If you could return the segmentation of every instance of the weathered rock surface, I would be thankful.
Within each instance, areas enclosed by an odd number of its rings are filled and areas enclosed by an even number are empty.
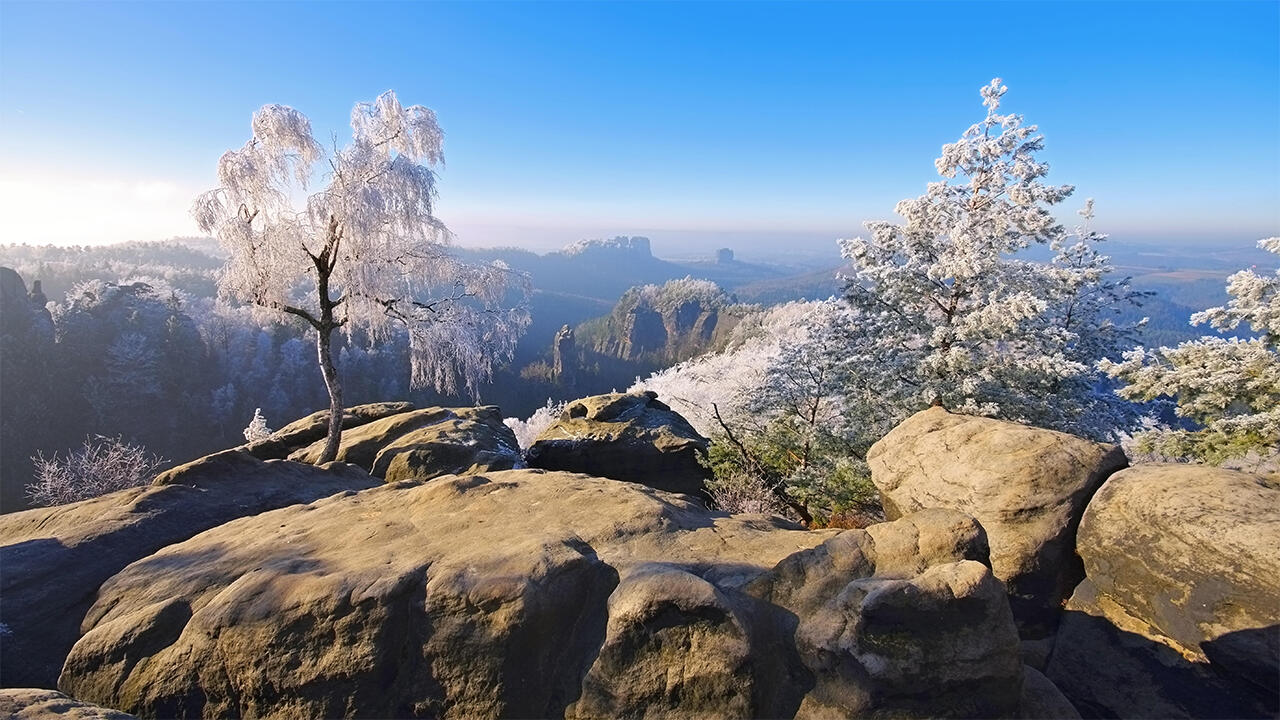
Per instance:
[[[79,637],[80,625],[101,583],[132,562],[230,520],[290,505],[308,502],[346,490],[372,487],[380,484],[358,468],[337,464],[322,468],[281,461],[262,462],[244,452],[232,449],[162,473],[153,484],[66,505],[0,515],[0,620],[10,631],[0,638],[0,685],[8,687],[53,687],[68,651]]]
[[[1094,497],[1079,528],[1078,549],[1088,576],[1072,594],[1046,673],[1086,715],[1117,717],[1275,717],[1280,703],[1280,488],[1260,477],[1240,472],[1189,465],[1141,465],[1115,474]]]
[[[512,431],[503,424],[500,410],[495,406],[452,408],[433,407],[415,410],[406,403],[380,403],[351,408],[350,415],[364,418],[353,426],[344,428],[336,460],[356,465],[389,482],[405,479],[428,479],[448,474],[463,475],[514,468],[521,461],[518,443]],[[290,425],[267,440],[248,446],[251,453],[268,447],[274,455],[293,447],[287,454],[289,460],[314,464],[322,457],[325,444],[325,413],[318,413]],[[301,437],[312,438],[300,446],[296,439]],[[300,430],[288,430],[296,425]]]
[[[125,720],[134,720],[134,716],[114,710],[76,701],[59,692],[51,690],[26,688],[0,688],[0,715],[11,720]]]
[[[329,410],[321,410],[290,423],[276,431],[268,438],[241,447],[255,457],[263,460],[287,458],[290,454],[325,438],[328,430]],[[380,419],[413,411],[415,406],[407,402],[384,402],[354,406],[346,410],[343,417],[343,432]]]
[[[609,394],[584,398],[568,405],[559,419],[539,435],[525,455],[530,467],[583,473],[641,484],[670,492],[702,495],[709,472],[701,463],[708,443],[685,419],[658,400],[654,391],[623,394]]]
[[[1014,614],[1025,635],[1039,638],[1052,630],[1063,602],[1083,575],[1074,552],[1077,525],[1091,496],[1111,474],[1128,463],[1119,447],[1084,440],[1071,435],[1003,421],[949,413],[941,408],[932,408],[913,415],[872,446],[867,459],[886,514],[890,519],[927,507],[953,508],[977,518],[989,535],[993,573],[1006,584]]]
[[[449,411],[449,417],[407,433],[386,444],[378,453],[371,468],[374,475],[391,482],[409,479],[427,479],[447,474],[468,475],[516,468],[521,462],[519,444],[512,430],[504,424],[501,412],[495,405],[475,408],[460,408]]]
[[[986,536],[974,520],[950,510],[930,510],[864,530],[807,532],[780,518],[714,514],[690,497],[584,475],[517,470],[470,477],[400,482],[234,521],[138,561],[104,583],[58,685],[73,696],[150,716],[215,716],[669,717],[912,716],[1013,716],[1020,711],[1023,682],[1017,635],[1003,590],[986,566]]]

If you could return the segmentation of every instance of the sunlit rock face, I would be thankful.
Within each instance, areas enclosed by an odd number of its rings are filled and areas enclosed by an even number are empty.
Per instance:
[[[928,507],[952,508],[976,517],[989,534],[993,572],[1007,585],[1013,611],[1025,636],[1041,637],[1052,632],[1063,602],[1083,575],[1075,555],[1076,530],[1090,498],[1108,476],[1128,464],[1123,452],[1116,446],[1088,441],[1068,434],[993,419],[953,414],[939,407],[916,413],[871,447],[867,459],[888,519]]]
[[[0,636],[0,685],[7,687],[53,687],[69,649],[80,636],[81,623],[101,584],[124,567],[165,547],[235,519],[291,505],[305,503],[345,491],[370,488],[381,483],[358,468],[340,463],[319,467],[284,461],[261,461],[242,451],[230,449],[162,473],[153,485],[129,489],[66,505],[34,509],[0,516],[0,617],[6,629]]]
[[[1242,472],[1192,465],[1140,465],[1115,474],[1093,498],[1079,528],[1078,547],[1087,575],[1069,600],[1047,673],[1086,714],[1115,717],[1274,717],[1280,709],[1280,526],[1280,486],[1275,481]]]
[[[148,716],[594,717],[1011,716],[1022,708],[1023,674],[1015,629],[1002,586],[988,569],[986,535],[972,519],[954,511],[929,510],[863,530],[809,532],[776,517],[732,516],[708,511],[698,500],[636,484],[563,472],[518,470],[394,483],[238,520],[158,551],[104,582],[60,677],[59,688],[78,699]]]
[[[57,691],[31,688],[0,688],[0,715],[15,720],[133,720],[134,716],[111,709],[76,701]]]

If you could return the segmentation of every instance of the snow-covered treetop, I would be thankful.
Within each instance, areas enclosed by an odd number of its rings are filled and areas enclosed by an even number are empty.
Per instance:
[[[979,90],[986,117],[963,132],[957,141],[944,145],[935,165],[942,180],[928,183],[925,194],[900,201],[894,209],[904,220],[866,222],[871,237],[840,241],[853,272],[846,278],[845,297],[856,311],[867,361],[894,380],[884,392],[896,394],[904,406],[941,401],[948,409],[995,415],[1079,431],[1071,418],[1085,415],[1084,405],[1096,405],[1094,361],[1126,333],[1103,318],[1118,302],[1134,298],[1123,281],[1109,281],[1110,263],[1095,247],[1104,237],[1085,227],[1076,233],[1076,243],[1053,215],[1052,208],[1072,194],[1074,187],[1044,182],[1050,166],[1036,157],[1044,143],[1036,125],[1025,123],[1021,115],[1000,112],[1006,88],[998,78]],[[1058,253],[1051,265],[1022,260],[1017,253],[1033,245],[1048,245]],[[1093,434],[1112,418],[1100,418]],[[1091,204],[1083,211],[1086,221],[1092,216]]]
[[[443,134],[431,109],[418,105],[403,107],[393,92],[386,92],[371,103],[356,103],[351,115],[352,139],[346,147],[327,149],[314,139],[309,120],[295,108],[268,104],[252,115],[252,136],[243,147],[226,152],[218,162],[219,187],[197,197],[192,212],[202,230],[213,233],[230,256],[220,287],[224,295],[270,310],[298,316],[319,330],[324,312],[330,312],[335,327],[364,330],[374,342],[401,325],[409,329],[413,353],[412,376],[415,386],[432,385],[446,393],[455,390],[453,370],[459,371],[469,387],[474,385],[476,362],[485,375],[492,356],[509,351],[528,319],[525,311],[498,311],[507,291],[524,280],[499,263],[487,266],[467,265],[451,253],[449,229],[435,216],[436,178],[433,168],[443,162]],[[306,194],[309,182],[319,175],[325,183],[317,192]]]
[[[1263,276],[1250,269],[1239,271],[1228,278],[1227,291],[1231,298],[1226,306],[1211,308],[1192,316],[1192,324],[1208,323],[1218,330],[1234,330],[1242,323],[1247,323],[1260,337],[1264,343],[1274,350],[1280,347],[1280,267],[1271,277]],[[1280,256],[1280,237],[1271,237],[1258,241],[1258,247]]]
[[[729,295],[712,281],[688,276],[683,278],[670,280],[662,285],[647,284],[629,289],[620,299],[618,305],[624,307],[643,306],[663,311],[671,310],[691,302],[697,302],[705,309],[722,307],[729,304]]]

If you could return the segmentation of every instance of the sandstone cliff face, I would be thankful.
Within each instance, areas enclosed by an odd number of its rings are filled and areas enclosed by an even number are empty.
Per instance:
[[[1075,555],[1076,530],[1089,499],[1108,476],[1128,463],[1119,447],[1089,441],[1066,434],[998,420],[953,414],[941,408],[930,408],[904,421],[871,448],[867,459],[888,519],[929,506],[952,508],[970,514],[981,522],[990,537],[992,566],[997,577],[1006,584],[1015,616],[1026,636],[1041,637],[1052,632],[1062,603],[1083,574]]]
[[[732,312],[731,298],[711,282],[686,278],[658,286],[634,287],[622,295],[610,315],[585,323],[577,329],[578,335],[588,341],[591,350],[605,356],[627,360],[656,360],[671,362],[685,359],[712,347],[719,338],[725,337],[740,318]]]
[[[573,474],[520,470],[389,485],[238,520],[169,547],[128,567],[102,586],[58,685],[71,696],[144,715],[185,716],[616,717],[620,715],[750,717],[891,715],[900,716],[1007,716],[1019,712],[1023,688],[1016,633],[1002,588],[986,566],[986,539],[979,525],[959,513],[935,509],[865,530],[807,532],[780,519],[710,513],[694,500],[637,485]]]
[[[1260,477],[1241,472],[1189,465],[1142,465],[1115,474],[1092,500],[1080,526],[1078,547],[1087,575],[1070,598],[1047,673],[1085,711],[1104,716],[1219,717],[1274,717],[1280,706],[1280,488]]]

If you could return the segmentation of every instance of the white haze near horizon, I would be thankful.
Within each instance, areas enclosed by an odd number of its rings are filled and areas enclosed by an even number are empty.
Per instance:
[[[39,245],[102,245],[133,241],[153,241],[200,235],[189,213],[191,200],[205,188],[170,180],[140,179],[99,180],[20,176],[0,173],[0,242]],[[804,265],[839,261],[838,238],[864,233],[861,221],[852,221],[847,229],[726,228],[664,228],[659,217],[650,227],[562,222],[524,223],[495,218],[452,217],[444,206],[439,213],[463,247],[516,247],[544,254],[584,238],[603,238],[625,235],[648,236],[655,256],[684,260],[710,258],[718,248],[729,247],[742,259]],[[1126,244],[1208,251],[1251,249],[1260,238],[1276,234],[1276,230],[1253,233],[1237,229],[1209,239],[1203,233],[1147,231],[1106,227],[1104,216],[1094,226]],[[1071,226],[1075,219],[1064,211],[1063,222]]]

